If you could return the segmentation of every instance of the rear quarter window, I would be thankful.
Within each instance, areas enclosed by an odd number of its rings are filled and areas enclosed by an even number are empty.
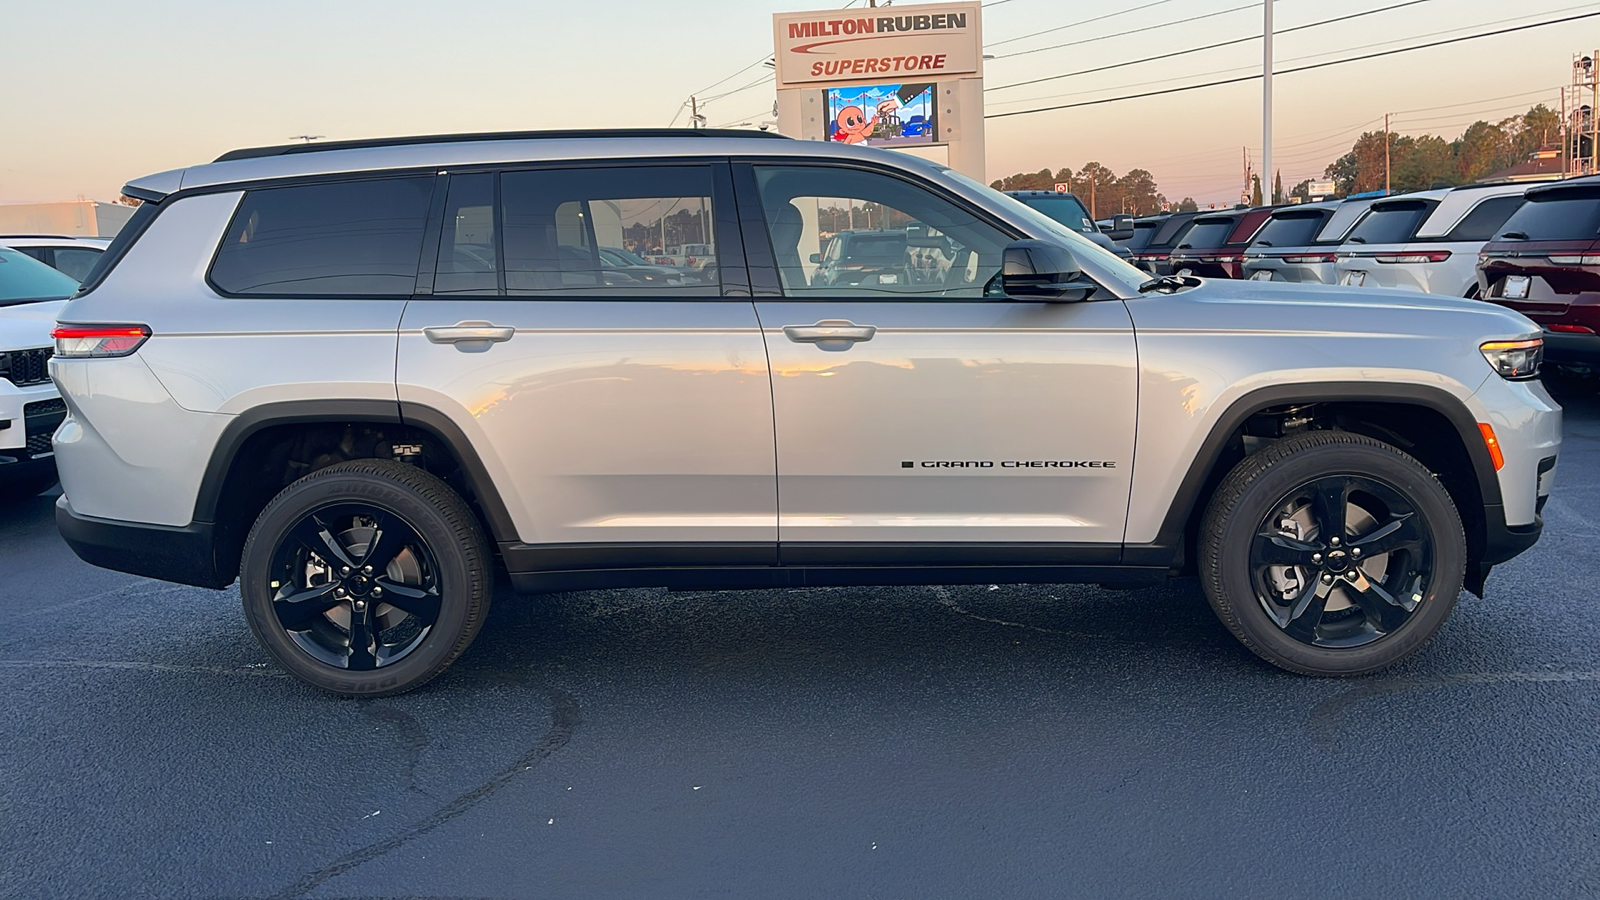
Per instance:
[[[222,293],[238,295],[305,296],[408,296],[414,292],[419,258],[435,179],[433,175],[291,186],[251,190],[244,197],[212,265],[211,281]]]

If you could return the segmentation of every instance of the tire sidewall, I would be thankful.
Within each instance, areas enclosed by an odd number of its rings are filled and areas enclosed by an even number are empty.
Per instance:
[[[1273,463],[1242,490],[1230,509],[1223,511],[1214,560],[1208,560],[1225,597],[1226,610],[1212,597],[1219,614],[1241,640],[1279,665],[1314,674],[1361,674],[1393,664],[1426,643],[1449,616],[1462,588],[1467,554],[1459,514],[1444,487],[1421,464],[1390,449],[1357,442],[1308,447]],[[1419,514],[1434,549],[1432,576],[1418,608],[1397,631],[1357,648],[1323,648],[1305,644],[1285,634],[1261,607],[1252,577],[1250,557],[1252,543],[1267,513],[1290,492],[1316,477],[1348,475],[1378,479],[1401,493]]]
[[[457,644],[468,629],[472,603],[484,589],[481,577],[474,577],[448,520],[438,508],[411,489],[374,474],[362,472],[315,473],[288,487],[267,506],[255,524],[241,559],[240,591],[246,617],[258,640],[280,665],[302,680],[332,691],[351,695],[397,693],[423,683],[451,662],[458,651]],[[288,531],[315,509],[337,503],[367,504],[402,518],[427,544],[437,565],[441,601],[438,619],[420,645],[397,662],[370,671],[352,672],[326,665],[305,653],[279,624],[272,602],[273,590],[260,574],[270,572],[277,544]]]

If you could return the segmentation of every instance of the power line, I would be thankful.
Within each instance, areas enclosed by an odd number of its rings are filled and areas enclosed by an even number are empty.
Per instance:
[[[1255,34],[1173,52],[1076,71],[985,88],[985,91],[996,91],[1035,84],[1172,58],[1261,39],[1261,35]],[[1400,3],[1283,29],[1273,30],[1274,36],[1281,35],[1429,2],[1433,0],[1406,0]]]
[[[1120,32],[1065,43],[995,55],[994,59],[1005,59],[1023,55],[1092,43],[1156,30],[1176,25],[1183,24],[1259,7],[1259,1],[1243,5],[1182,19],[1144,26]]]
[[[1516,32],[1600,16],[1600,10],[1561,18],[1430,42],[1281,70],[1276,74],[1284,75],[1414,51]],[[1060,110],[1184,92],[1260,79],[1260,74],[1250,75],[1161,90],[1032,109],[986,114],[985,118],[998,118]]]
[[[1559,90],[1558,86],[1527,91],[1515,94],[1491,98],[1486,98],[1458,103],[1405,110],[1394,111],[1393,115],[1400,115],[1417,112],[1424,112],[1466,106],[1473,106],[1478,104],[1531,96],[1538,94],[1548,94]]]
[[[1173,2],[1175,0],[1156,0],[1146,4],[1063,25],[1050,28],[991,43],[989,47],[995,47],[1070,28],[1081,26]]]

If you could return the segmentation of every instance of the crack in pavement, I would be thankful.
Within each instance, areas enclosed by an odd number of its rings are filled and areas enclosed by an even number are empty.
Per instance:
[[[1084,632],[1055,629],[982,616],[971,612],[960,606],[950,594],[948,588],[941,586],[930,586],[930,590],[938,599],[939,604],[962,616],[988,623],[1029,630],[1044,634],[1095,639],[1114,639],[1107,636]]]
[[[461,816],[508,784],[519,774],[530,769],[565,746],[582,720],[580,711],[574,699],[564,691],[550,690],[552,724],[546,734],[523,755],[491,776],[479,786],[459,795],[419,822],[390,837],[349,852],[323,867],[308,873],[269,900],[294,900],[308,894],[326,882],[387,854]]]

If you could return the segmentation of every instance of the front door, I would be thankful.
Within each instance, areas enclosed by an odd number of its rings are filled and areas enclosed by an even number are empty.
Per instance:
[[[832,166],[756,164],[739,170],[741,192],[757,194],[761,227],[769,240],[782,296],[756,299],[771,368],[777,438],[781,558],[787,564],[851,565],[1117,563],[1124,534],[1134,448],[1137,367],[1131,319],[1122,301],[1108,297],[1077,303],[1020,302],[1002,296],[996,278],[1003,249],[1014,235],[959,199],[889,172]]]
[[[469,439],[499,490],[514,523],[520,563],[535,570],[708,562],[681,550],[721,547],[717,562],[772,562],[776,537],[775,469],[770,389],[764,347],[748,290],[731,211],[726,163],[549,168],[451,174],[430,293],[409,303],[400,326],[398,376],[400,401],[444,411]],[[716,247],[697,267],[652,265],[667,247],[692,243]]]

